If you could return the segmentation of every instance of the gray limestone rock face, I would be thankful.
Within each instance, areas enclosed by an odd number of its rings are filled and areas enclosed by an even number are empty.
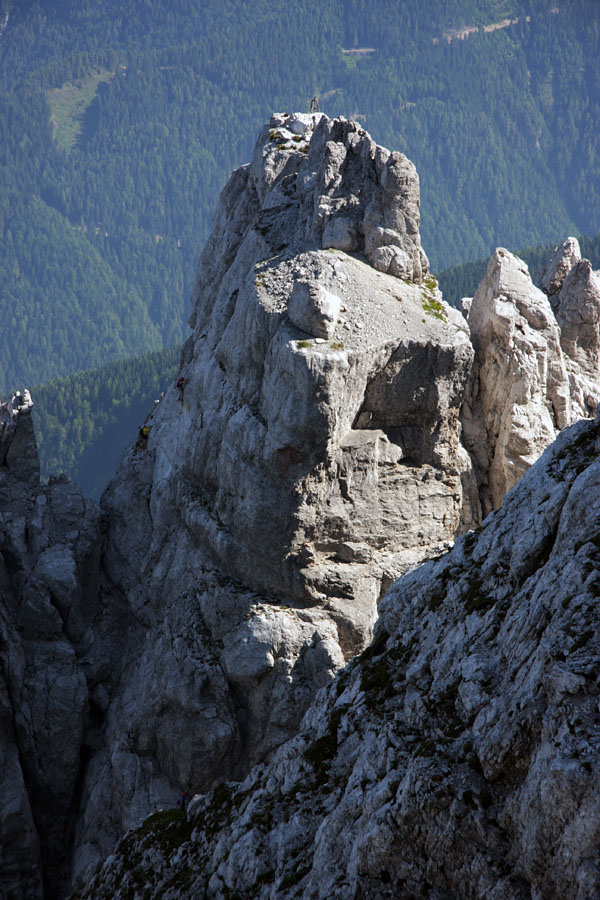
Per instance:
[[[226,777],[240,777],[297,730],[302,715],[317,690],[328,683],[347,658],[361,651],[370,638],[380,595],[400,554],[424,555],[432,545],[451,538],[459,525],[477,522],[477,489],[469,456],[461,445],[459,411],[474,356],[465,322],[442,302],[420,246],[418,176],[406,157],[377,146],[357,123],[315,115],[276,116],[259,136],[252,162],[233,173],[221,196],[212,233],[199,260],[190,321],[193,331],[182,352],[183,391],[171,386],[152,413],[149,440],[130,449],[102,501],[107,526],[102,565],[106,576],[126,597],[131,616],[121,685],[106,711],[105,742],[88,767],[76,837],[75,881],[81,885],[121,832],[157,806],[173,804],[181,791],[205,790]],[[52,581],[54,556],[40,562],[40,578]]]
[[[82,890],[123,833],[150,812],[173,807],[182,791],[203,793],[229,778],[243,780],[254,765],[274,760],[266,782],[220,849],[201,844],[213,860],[208,896],[249,895],[253,877],[273,885],[253,829],[266,813],[262,805],[272,787],[301,824],[272,838],[267,851],[281,868],[281,897],[316,865],[303,897],[377,896],[406,876],[407,894],[430,878],[445,840],[440,828],[451,804],[428,791],[431,741],[467,725],[485,778],[511,777],[502,767],[513,734],[503,717],[485,709],[484,690],[502,653],[477,630],[492,591],[502,611],[541,555],[567,495],[556,483],[548,486],[551,504],[534,494],[521,495],[544,506],[546,518],[520,522],[527,550],[511,549],[510,571],[501,585],[502,550],[486,588],[460,540],[448,568],[436,563],[382,600],[396,576],[482,520],[567,423],[590,412],[598,388],[598,288],[596,276],[568,241],[547,270],[544,283],[552,299],[532,284],[524,264],[505,250],[496,251],[465,317],[444,303],[419,242],[419,178],[407,157],[378,146],[357,123],[316,114],[275,115],[261,133],[250,164],[235,170],[221,195],[212,232],[198,264],[190,321],[192,332],[182,350],[180,374],[148,416],[149,436],[130,447],[102,500],[102,513],[62,476],[41,485],[27,395],[0,407],[0,635],[6,651],[0,684],[0,715],[12,723],[0,736],[0,779],[10,802],[2,830],[11,888],[23,877],[32,897],[65,891],[70,879]],[[378,668],[378,650],[370,648],[346,675],[341,712],[328,687],[338,671],[368,645],[380,609],[395,641],[390,672]],[[484,788],[463,770],[437,771],[445,794],[458,790],[455,823]],[[481,896],[513,898],[500,867],[469,858],[466,868],[481,867]],[[398,692],[399,738],[371,715]],[[477,896],[462,869],[435,895]],[[484,837],[499,859],[510,843],[482,815]],[[324,796],[308,813],[293,797],[313,788],[335,799],[338,813]],[[379,827],[389,801],[402,822],[400,838]],[[409,821],[431,807],[435,821],[415,839]],[[310,849],[298,872],[282,859],[289,846]],[[334,736],[348,742],[338,771],[321,761],[335,758]],[[401,856],[405,833],[420,849],[412,863]],[[296,744],[279,747],[299,731],[303,715],[322,690]],[[452,841],[468,844],[473,828],[456,824]],[[333,831],[309,844],[325,812]],[[335,774],[357,767],[345,796]],[[217,829],[220,816],[197,800],[195,806]],[[443,579],[452,582],[449,619],[444,615]],[[594,872],[582,863],[580,884],[593,884]],[[499,524],[483,533],[505,540]],[[165,898],[184,888],[162,884]],[[493,703],[511,695],[507,681]],[[348,849],[345,822],[355,829]],[[515,607],[512,637],[521,622]]]
[[[275,114],[259,136],[251,165],[236,170],[223,192],[215,218],[213,232],[200,259],[190,322],[194,328],[198,314],[204,315],[204,298],[209,301],[211,288],[219,285],[243,238],[250,241],[247,252],[259,259],[267,258],[287,247],[298,249],[335,249],[363,254],[376,269],[419,283],[428,273],[428,262],[420,244],[419,179],[414,165],[403,155],[378,146],[356,122],[340,119],[332,120],[321,114],[286,116]]]
[[[571,391],[579,406],[586,410],[586,415],[592,415],[600,399],[600,275],[592,270],[590,262],[581,258],[578,241],[571,237],[558,247],[541,274],[539,285],[548,295],[561,332],[561,346],[568,363]]]
[[[545,294],[533,285],[525,263],[504,249],[498,249],[492,257],[485,276],[478,288],[468,312],[468,322],[475,354],[473,378],[461,412],[466,445],[476,462],[483,514],[501,505],[503,497],[538,457],[564,426],[583,415],[589,415],[589,409],[581,400],[581,391],[574,388],[569,362],[560,346],[564,340],[561,327]]]
[[[600,373],[600,275],[594,272],[588,260],[579,260],[571,269],[564,279],[561,289],[555,301],[555,314],[561,330],[561,344],[564,352],[579,368],[582,374],[597,384]]]
[[[183,883],[187,896],[224,900],[232,895],[314,900],[469,897],[478,900],[523,900],[526,896],[586,900],[600,894],[600,867],[597,863],[600,823],[598,703],[598,552],[600,521],[600,424],[587,420],[565,429],[478,530],[458,539],[452,550],[398,580],[381,603],[374,644],[316,696],[295,738],[282,745],[267,763],[254,768],[242,784],[229,784],[193,798],[186,813],[158,813],[125,838],[83,895],[98,900],[122,900],[136,884],[151,899],[178,900]]]

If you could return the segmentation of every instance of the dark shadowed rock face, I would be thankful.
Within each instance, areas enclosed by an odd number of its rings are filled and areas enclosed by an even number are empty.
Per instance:
[[[47,485],[40,485],[38,460],[30,413],[32,404],[27,392],[0,406],[2,457],[0,468],[0,641],[2,660],[0,671],[0,707],[3,726],[0,732],[0,834],[2,842],[0,881],[7,897],[54,897],[63,879],[68,879],[68,853],[82,762],[93,731],[94,711],[101,714],[102,697],[106,698],[117,673],[112,668],[118,658],[119,615],[114,603],[99,611],[99,512],[94,503],[84,500],[78,487],[63,478],[51,479]]]

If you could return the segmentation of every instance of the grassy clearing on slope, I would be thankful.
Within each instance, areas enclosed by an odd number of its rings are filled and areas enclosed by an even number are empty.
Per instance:
[[[62,87],[47,91],[48,100],[51,110],[51,120],[54,141],[62,151],[69,152],[73,148],[81,133],[83,115],[95,97],[100,83],[110,81],[114,76],[114,72],[103,69],[93,71],[84,78],[63,84]]]

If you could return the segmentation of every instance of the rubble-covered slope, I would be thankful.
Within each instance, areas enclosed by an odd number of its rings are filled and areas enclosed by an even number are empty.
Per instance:
[[[350,898],[556,898],[590,900],[600,892],[599,677],[600,427],[596,419],[567,428],[478,530],[461,537],[450,552],[399,579],[383,601],[374,644],[342,671],[331,686],[320,693],[306,715],[298,736],[282,746],[268,764],[256,767],[242,784],[228,784],[192,801],[186,817],[177,809],[157,813],[124,839],[80,898],[291,898],[339,900]]]

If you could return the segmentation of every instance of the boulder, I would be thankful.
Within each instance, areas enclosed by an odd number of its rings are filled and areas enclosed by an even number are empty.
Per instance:
[[[317,284],[298,280],[294,284],[289,300],[288,313],[291,322],[297,327],[315,337],[329,339],[333,336],[341,308],[341,300],[336,296]]]

